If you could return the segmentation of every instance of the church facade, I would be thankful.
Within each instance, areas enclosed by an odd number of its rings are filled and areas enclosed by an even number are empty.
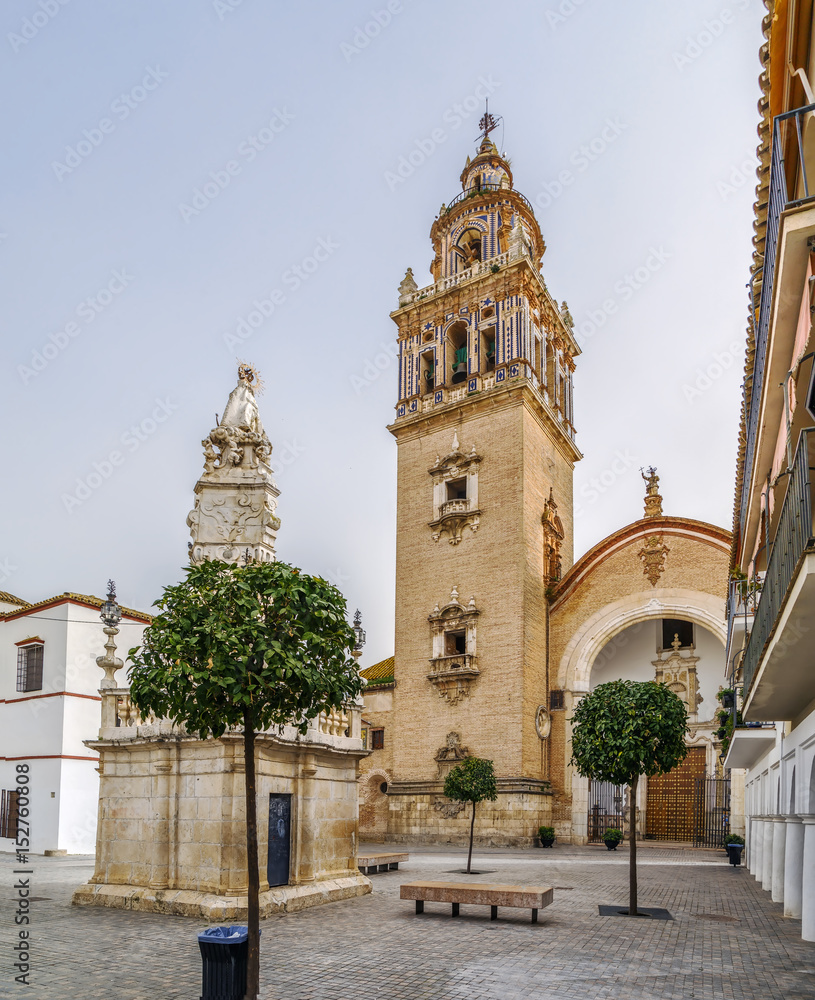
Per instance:
[[[572,378],[579,351],[567,305],[554,299],[539,268],[546,246],[530,202],[514,188],[510,163],[489,138],[493,121],[486,115],[480,147],[461,173],[461,193],[441,209],[431,228],[433,284],[419,289],[410,268],[399,288],[399,306],[391,315],[398,329],[399,379],[395,421],[390,426],[398,451],[395,653],[392,666],[369,668],[364,722],[373,754],[361,765],[361,836],[382,840],[465,839],[468,813],[442,795],[444,777],[453,765],[471,754],[493,760],[499,799],[479,806],[479,834],[484,843],[530,843],[540,825],[555,825],[561,838],[586,839],[588,794],[571,784],[567,711],[591,686],[591,665],[605,644],[586,652],[588,667],[573,668],[574,637],[598,611],[597,594],[609,604],[623,597],[641,609],[601,632],[605,643],[632,625],[652,618],[653,649],[647,654],[650,677],[667,670],[693,701],[696,664],[679,664],[669,658],[694,656],[695,646],[664,647],[659,621],[681,619],[710,630],[715,638],[699,670],[723,672],[723,644],[729,534],[712,526],[663,516],[654,473],[650,477],[644,525],[597,554],[597,549],[573,566],[573,470],[581,455],[576,444]],[[624,579],[591,586],[608,562],[625,561]],[[715,697],[709,690],[703,717],[712,733]],[[705,759],[706,771],[715,771],[712,738]],[[694,560],[705,566],[705,573],[693,576]]]

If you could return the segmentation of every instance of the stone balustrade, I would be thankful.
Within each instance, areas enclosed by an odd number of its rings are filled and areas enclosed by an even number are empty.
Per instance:
[[[471,502],[468,497],[463,499],[454,499],[446,501],[440,505],[439,514],[440,518],[453,514],[461,513],[465,513],[469,511],[471,507]]]
[[[131,699],[129,687],[119,688],[101,688],[102,708],[102,722],[99,732],[99,740],[121,742],[170,736],[181,737],[189,735],[185,728],[169,719],[157,719],[152,714],[144,719]],[[359,749],[361,745],[361,727],[362,705],[361,701],[348,703],[339,710],[319,714],[315,719],[311,720],[306,735],[302,736],[294,726],[284,726],[281,732],[276,726],[264,731],[289,743],[306,742],[349,749]],[[242,727],[232,727],[229,732],[240,732]]]

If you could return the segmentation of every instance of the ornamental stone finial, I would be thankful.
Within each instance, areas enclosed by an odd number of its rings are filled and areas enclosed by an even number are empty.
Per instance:
[[[413,274],[412,268],[408,267],[404,277],[398,288],[399,298],[400,305],[406,303],[413,294],[419,290]]]
[[[647,518],[663,516],[662,503],[663,499],[659,492],[659,477],[657,476],[655,467],[650,467],[646,470],[640,469],[641,474],[643,479],[646,483],[645,510],[644,515]]]

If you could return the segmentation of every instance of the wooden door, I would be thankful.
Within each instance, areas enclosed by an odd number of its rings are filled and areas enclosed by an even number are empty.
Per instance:
[[[706,751],[704,747],[689,748],[687,757],[680,765],[668,773],[648,778],[645,835],[647,839],[690,841],[694,840],[694,815],[696,780],[705,776],[706,768]]]

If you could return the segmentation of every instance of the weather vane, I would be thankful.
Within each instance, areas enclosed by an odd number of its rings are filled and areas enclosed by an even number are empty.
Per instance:
[[[488,108],[488,97],[485,101],[485,113],[479,121],[479,129],[480,127],[479,139],[483,140],[487,138],[490,132],[497,128],[501,119],[490,114]]]

